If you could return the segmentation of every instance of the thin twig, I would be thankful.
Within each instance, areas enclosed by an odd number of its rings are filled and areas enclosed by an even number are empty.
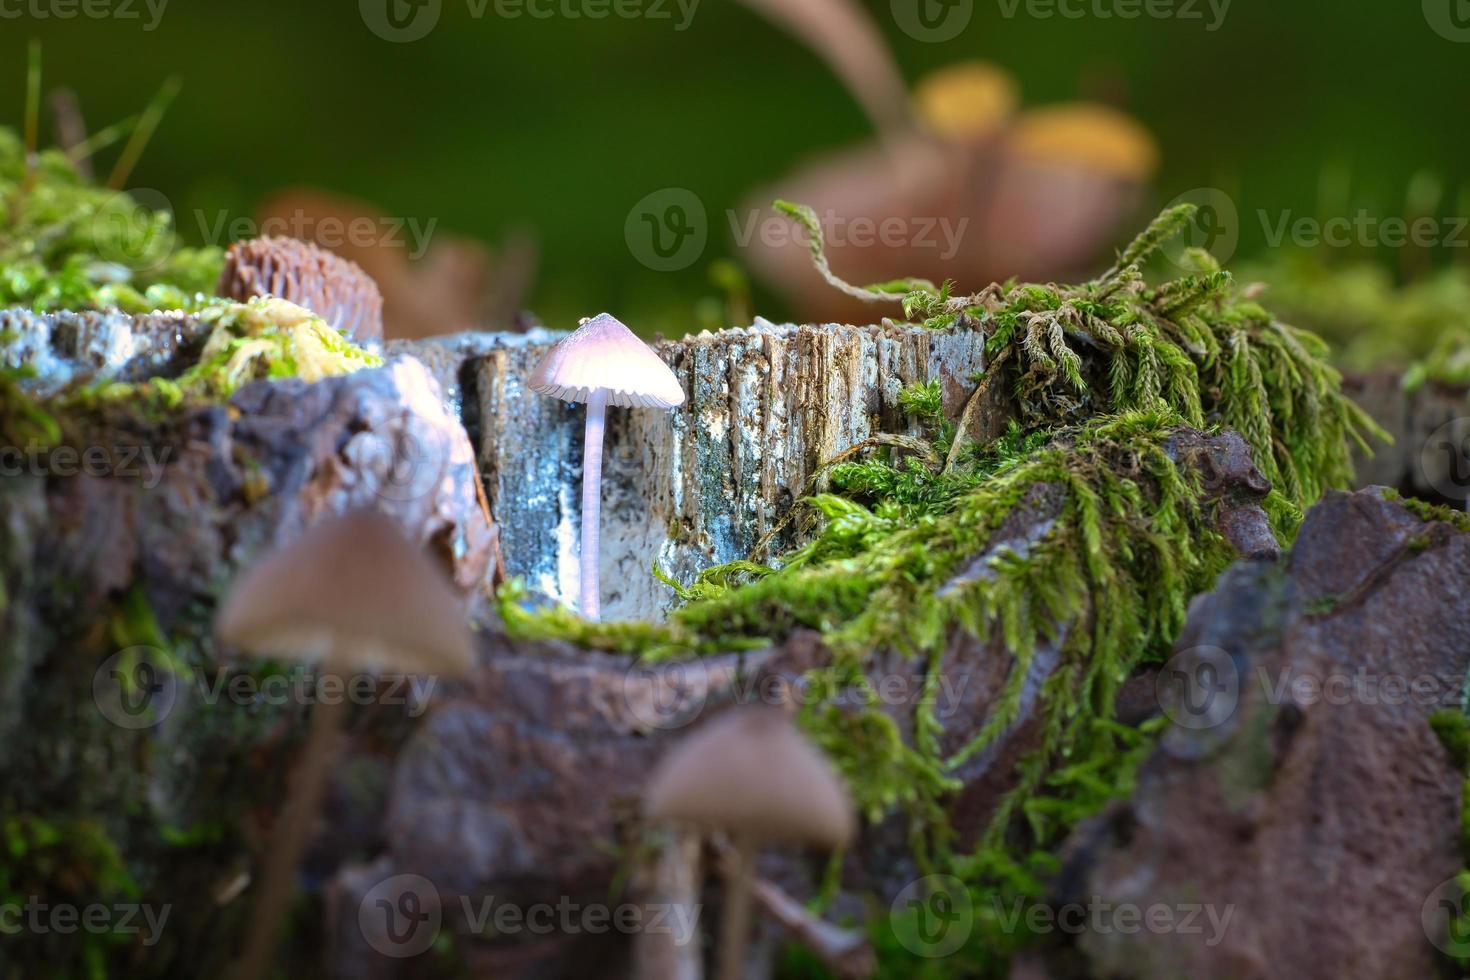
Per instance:
[[[36,166],[39,143],[39,113],[42,72],[40,41],[34,39],[29,42],[28,51],[24,129],[25,151],[25,172],[21,189],[11,203],[10,214],[12,225],[18,225],[24,203],[34,186],[37,174]]]
[[[80,170],[85,163],[90,169],[89,159],[98,152],[113,144],[135,129],[140,119],[140,115],[134,115],[106,127],[91,135],[68,150],[68,157]]]
[[[1013,348],[1007,346],[988,367],[984,376],[966,403],[957,424],[955,435],[945,460],[942,473],[946,474],[951,473],[959,457],[959,452],[967,437],[967,430],[972,420],[973,414],[1010,355]]]
[[[876,959],[865,935],[859,931],[844,929],[820,918],[774,883],[757,876],[751,876],[751,894],[760,909],[780,925],[797,941],[811,950],[834,975],[845,980],[860,980],[872,976],[876,969]],[[722,866],[728,870],[735,864],[735,848],[727,842],[717,839],[712,842]]]
[[[107,183],[108,189],[121,190],[129,177],[168,108],[181,89],[182,82],[177,76],[167,79],[142,114],[137,125],[117,162]]]
[[[827,460],[813,473],[808,482],[808,495],[816,487],[818,479],[824,476],[827,470],[849,459],[863,451],[880,446],[889,446],[908,450],[920,456],[932,468],[939,466],[939,460],[932,446],[928,443],[915,437],[881,433],[864,439]]]
[[[64,151],[82,176],[90,183],[93,177],[89,161],[84,159],[77,161],[76,148],[84,144],[87,138],[86,128],[77,97],[71,89],[61,88],[53,91],[46,99],[55,128],[57,145]]]
[[[28,170],[33,169],[35,156],[38,152],[39,140],[39,118],[41,91],[41,46],[39,41],[34,39],[29,42],[28,51],[26,99],[25,110],[25,144]]]

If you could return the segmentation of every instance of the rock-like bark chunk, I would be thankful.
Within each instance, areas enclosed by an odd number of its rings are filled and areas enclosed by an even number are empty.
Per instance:
[[[1446,523],[1422,521],[1398,504],[1368,491],[1330,494],[1310,512],[1289,559],[1237,566],[1197,604],[1160,681],[1161,702],[1174,724],[1142,770],[1134,797],[1079,833],[1057,902],[1064,907],[1170,909],[1175,926],[1191,908],[1193,928],[1123,930],[1113,919],[1092,920],[1078,940],[1087,976],[1245,980],[1285,977],[1377,980],[1436,976],[1445,965],[1430,942],[1448,921],[1434,905],[1436,890],[1460,869],[1461,776],[1427,722],[1435,710],[1458,707],[1470,657],[1470,539]],[[1075,976],[1076,963],[1051,975]]]

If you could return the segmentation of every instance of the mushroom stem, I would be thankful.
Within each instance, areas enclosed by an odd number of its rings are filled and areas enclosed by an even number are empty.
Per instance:
[[[606,390],[595,390],[588,399],[584,446],[581,524],[580,581],[580,612],[587,620],[596,621],[600,618],[600,585],[599,562],[600,538],[600,488],[607,395]]]
[[[738,834],[732,839],[733,851],[732,859],[725,868],[725,892],[723,897],[718,980],[740,980],[744,973],[744,965],[751,915],[752,872],[756,850],[755,840],[746,834]]]
[[[271,840],[267,862],[253,910],[250,928],[237,980],[258,980],[266,975],[275,947],[280,925],[288,908],[297,869],[321,806],[329,772],[336,757],[340,734],[345,726],[348,700],[342,699],[320,700],[312,709],[309,734],[295,782]],[[329,662],[322,672],[322,679],[339,674]]]

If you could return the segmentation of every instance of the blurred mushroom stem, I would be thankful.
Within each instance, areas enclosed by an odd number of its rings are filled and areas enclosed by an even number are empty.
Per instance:
[[[684,934],[672,929],[647,929],[638,931],[634,939],[632,976],[638,980],[704,980],[704,965],[699,926],[702,840],[696,832],[684,830],[670,833],[649,850],[635,872],[635,884],[647,907],[687,909],[691,930]]]
[[[238,980],[259,980],[267,974],[281,923],[289,906],[297,869],[321,807],[330,769],[335,759],[348,714],[347,698],[319,699],[312,709],[309,733],[295,782],[270,842],[262,882],[255,901]],[[321,681],[340,681],[342,673],[328,661],[321,675]],[[336,688],[345,690],[345,684],[337,683]]]
[[[587,620],[596,621],[600,618],[600,576],[599,572],[601,476],[606,408],[608,392],[600,389],[592,393],[586,404],[586,422],[584,444],[580,570],[580,611]]]
[[[876,959],[869,943],[862,931],[846,929],[828,922],[815,915],[779,886],[752,873],[750,877],[752,899],[764,913],[781,925],[793,938],[813,952],[835,976],[844,980],[862,980],[873,975],[876,969]],[[711,841],[723,869],[730,870],[736,858],[734,848],[717,838]]]
[[[720,939],[718,980],[740,980],[744,973],[744,963],[750,926],[750,913],[753,867],[757,851],[757,841],[747,833],[732,836],[730,847],[723,856],[722,869],[725,878]]]

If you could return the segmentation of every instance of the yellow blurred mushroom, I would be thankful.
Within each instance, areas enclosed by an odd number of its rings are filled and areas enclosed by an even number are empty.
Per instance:
[[[912,111],[921,128],[937,138],[955,142],[973,142],[993,136],[1002,130],[1011,119],[1019,102],[1019,88],[1012,76],[996,65],[981,61],[965,61],[939,69],[924,76],[915,86],[912,101]]]
[[[1114,108],[1097,103],[1073,102],[1042,107],[1025,112],[1016,121],[1010,135],[1010,150],[1017,159],[1044,164],[1061,163],[1138,182],[1150,181],[1158,169],[1160,156],[1157,144],[1148,130],[1130,116]]]

